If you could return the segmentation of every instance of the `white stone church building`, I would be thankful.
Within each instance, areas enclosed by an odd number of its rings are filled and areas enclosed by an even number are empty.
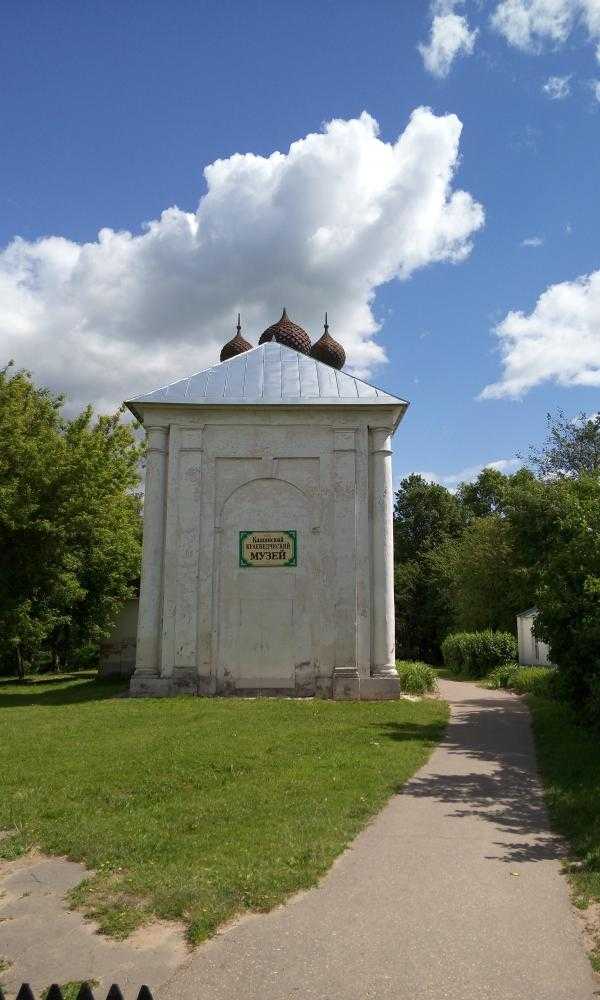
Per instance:
[[[148,446],[145,493],[143,556],[135,664],[130,693],[143,696],[174,693],[312,695],[368,699],[398,696],[398,682],[395,674],[391,439],[409,404],[343,371],[344,349],[326,332],[313,346],[307,333],[283,313],[281,319],[263,333],[254,349],[237,331],[214,367],[128,401],[127,406],[145,427]]]

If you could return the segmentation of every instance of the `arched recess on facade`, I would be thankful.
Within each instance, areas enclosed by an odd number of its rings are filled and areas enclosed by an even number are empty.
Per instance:
[[[314,498],[286,479],[258,476],[234,488],[222,504],[216,542],[214,591],[217,596],[214,628],[216,636],[218,690],[264,688],[293,689],[296,683],[296,667],[301,663],[305,672],[311,672],[316,646],[313,625],[315,621],[316,536],[311,529]],[[297,560],[290,567],[246,568],[240,554],[240,539],[247,531],[286,531],[295,531]]]
[[[277,477],[265,476],[258,476],[244,482],[233,489],[222,502],[220,513],[220,522],[221,524],[227,512],[227,508],[237,497],[237,495],[249,490],[259,483],[280,484],[289,487],[308,502],[309,498],[305,492],[298,486],[288,480]]]

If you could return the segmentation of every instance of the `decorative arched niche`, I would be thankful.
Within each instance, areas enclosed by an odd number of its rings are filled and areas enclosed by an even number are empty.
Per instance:
[[[293,484],[277,478],[257,478],[237,487],[224,502],[217,537],[215,592],[218,596],[215,623],[217,655],[217,690],[286,691],[298,690],[298,673],[310,678],[314,658],[312,629],[314,593],[308,582],[315,577],[315,535],[312,529],[312,500]],[[257,533],[251,537],[267,543],[281,534],[294,539],[295,558],[285,565],[278,562],[248,563],[243,556],[243,544],[249,533]]]

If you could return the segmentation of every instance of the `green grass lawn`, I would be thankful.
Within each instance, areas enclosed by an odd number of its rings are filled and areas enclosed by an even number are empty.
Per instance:
[[[528,700],[532,713],[538,761],[543,781],[546,801],[552,824],[570,843],[572,860],[568,867],[575,905],[585,910],[591,903],[600,903],[600,739],[598,734],[584,727],[571,707],[563,702],[532,696]],[[590,958],[595,969],[600,972],[600,938]]]
[[[80,860],[98,872],[74,891],[73,902],[95,916],[104,931],[120,937],[154,916],[184,920],[193,944],[211,934],[219,924],[244,909],[266,910],[318,879],[366,822],[427,758],[447,722],[447,705],[439,700],[361,703],[303,700],[170,698],[166,699],[125,699],[115,697],[120,687],[81,676],[44,678],[22,685],[0,682],[0,771],[2,778],[0,828],[17,832],[0,843],[0,855],[11,857],[32,846]]]

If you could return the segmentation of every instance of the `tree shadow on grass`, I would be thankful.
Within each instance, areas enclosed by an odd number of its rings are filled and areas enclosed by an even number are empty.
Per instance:
[[[127,682],[101,681],[94,676],[77,677],[77,675],[65,676],[55,676],[42,679],[26,678],[22,683],[13,678],[3,679],[0,685],[0,708],[20,708],[26,706],[55,706],[101,701],[122,695],[127,689]]]
[[[493,825],[501,839],[493,842],[497,851],[484,856],[489,859],[512,863],[532,861],[563,860],[566,856],[566,846],[550,829],[537,772],[527,707],[522,699],[504,694],[468,699],[455,703],[451,719],[441,744],[444,753],[433,761],[425,773],[416,775],[402,788],[402,794],[416,799],[431,798],[449,806],[446,817],[456,822],[454,833],[457,842],[473,828],[473,820],[483,820]],[[380,725],[380,729],[389,739],[402,741],[411,738],[403,724],[391,721]]]

